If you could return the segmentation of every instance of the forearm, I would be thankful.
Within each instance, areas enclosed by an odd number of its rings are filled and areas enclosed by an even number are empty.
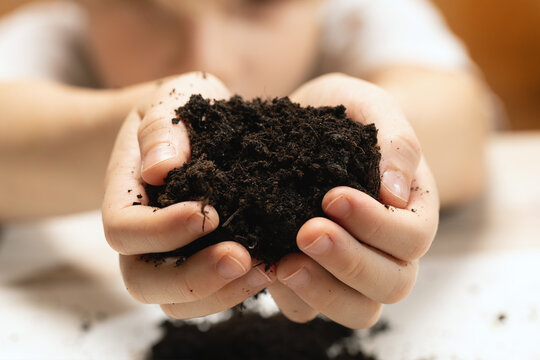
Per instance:
[[[124,118],[131,108],[145,99],[155,85],[149,84],[122,90],[96,90],[76,88],[48,82],[0,83],[0,167],[2,175],[0,179],[0,221],[59,214],[98,208],[102,198],[104,172],[117,131]]]
[[[470,201],[482,191],[485,179],[484,147],[487,135],[489,111],[486,90],[479,79],[469,73],[446,73],[417,68],[388,68],[376,74],[371,80],[394,95],[404,110],[420,141],[425,155],[437,181],[442,207],[451,207]]]

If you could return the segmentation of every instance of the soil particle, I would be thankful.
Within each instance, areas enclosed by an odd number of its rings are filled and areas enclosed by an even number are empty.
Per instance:
[[[381,319],[373,326],[369,329],[369,336],[371,337],[375,337],[380,334],[389,331],[391,328],[389,322],[383,319]]]
[[[90,321],[88,320],[84,320],[81,324],[80,329],[81,327],[81,331],[86,332],[88,332],[90,329],[92,325]]]
[[[357,349],[351,350],[347,344],[347,340],[359,341],[352,338],[354,331],[335,323],[318,318],[306,324],[300,324],[292,322],[281,315],[276,315],[265,319],[256,313],[235,314],[230,320],[212,325],[207,331],[202,331],[195,325],[191,325],[184,322],[176,322],[166,321],[160,325],[164,330],[164,337],[152,347],[146,359],[209,360],[219,359],[224,360],[274,360],[278,359],[297,360],[325,360],[329,359],[346,360],[375,360],[374,357],[364,354]],[[330,351],[336,356],[329,356]]]
[[[171,256],[187,257],[208,246],[224,241],[236,241],[245,246],[253,257],[270,266],[289,253],[298,251],[296,244],[296,232],[310,218],[322,216],[321,202],[326,192],[337,186],[348,186],[361,190],[378,200],[380,184],[379,164],[380,152],[377,143],[377,130],[373,124],[362,125],[347,118],[345,107],[301,107],[284,98],[265,101],[258,99],[248,102],[237,96],[230,99],[212,102],[194,94],[185,106],[178,109],[173,123],[183,122],[188,129],[192,152],[190,162],[170,172],[163,186],[146,186],[150,206],[162,208],[183,201],[203,201],[203,207],[210,203],[218,212],[223,223],[217,230],[182,248],[168,253],[153,255],[158,257]]]

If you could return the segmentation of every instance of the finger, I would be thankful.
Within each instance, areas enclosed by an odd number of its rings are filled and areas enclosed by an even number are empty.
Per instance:
[[[293,254],[286,257],[279,262],[277,268],[277,276],[279,281],[287,286],[297,294],[304,302],[332,320],[345,326],[356,329],[367,328],[375,324],[379,317],[383,306],[376,301],[372,300],[341,282],[314,261],[302,254]]]
[[[351,117],[357,121],[363,118],[363,123],[374,123],[378,130],[378,143],[381,149],[381,161],[380,165],[381,181],[380,199],[384,203],[400,208],[405,208],[409,201],[411,184],[421,157],[421,149],[420,144],[413,130],[396,100],[387,93],[381,90],[372,92],[373,101],[366,101],[351,108]]]
[[[128,256],[120,255],[120,264],[125,284],[129,292],[134,298],[143,303],[161,304],[170,303],[182,303],[200,300],[214,293],[233,280],[242,276],[247,273],[251,265],[251,258],[246,249],[236,242],[223,242],[204,249],[190,257],[178,267],[173,260],[157,266],[150,262],[146,262],[138,256]]]
[[[305,323],[314,319],[318,315],[318,311],[317,311],[307,304],[301,299],[290,289],[285,285],[279,282],[274,282],[268,289],[274,301],[279,308],[283,315],[292,321],[299,323]]]
[[[166,304],[161,305],[161,309],[170,317],[180,319],[185,319],[204,316],[220,312],[231,308],[239,304],[248,298],[256,294],[271,284],[276,280],[275,271],[273,268],[265,272],[264,265],[252,268],[246,275],[227,284],[216,292],[198,301],[184,303]]]
[[[141,119],[137,112],[133,111],[129,115],[120,130],[110,160],[106,177],[106,191],[102,208],[103,221],[106,238],[111,247],[122,254],[137,254],[151,252],[161,252],[170,251],[183,246],[201,236],[214,230],[219,225],[219,218],[215,209],[210,206],[205,207],[205,214],[201,214],[201,204],[197,202],[189,202],[176,204],[160,210],[151,207],[134,205],[139,203],[143,205],[147,203],[144,186],[140,176],[140,154],[137,139],[137,132]]]
[[[348,232],[359,240],[402,260],[411,261],[419,258],[425,254],[431,245],[437,229],[439,209],[439,202],[435,182],[424,160],[422,160],[417,170],[409,203],[406,209],[391,208],[383,205],[363,192],[347,187],[334,188],[326,194],[322,202],[323,209],[331,218],[345,228]]]
[[[173,123],[172,119],[176,117],[175,110],[186,103],[192,94],[201,94],[204,98],[217,99],[227,98],[231,95],[223,84],[213,76],[200,73],[189,73],[164,83],[156,93],[152,106],[146,111],[140,127],[138,133],[142,163],[142,177],[146,183],[154,185],[164,184],[164,179],[170,170],[182,166],[185,162],[189,161],[190,153],[189,137],[186,128],[182,122]]]
[[[406,206],[409,200],[410,186],[418,164],[420,160],[421,151],[419,143],[414,132],[399,105],[390,94],[370,83],[354,78],[337,74],[331,74],[309,82],[296,91],[290,98],[305,105],[319,106],[324,105],[333,106],[343,104],[347,109],[347,113],[353,120],[365,124],[374,123],[378,129],[378,143],[381,149],[381,160],[380,169],[382,176],[382,183],[380,196],[382,201],[387,204],[402,208]],[[321,96],[321,88],[325,90]]]
[[[182,202],[160,210],[146,206],[132,206],[128,204],[126,208],[112,209],[103,213],[104,230],[108,243],[113,249],[121,254],[126,255],[172,251],[184,246],[216,229],[219,223],[219,217],[215,209],[210,206],[205,206],[203,214],[201,210],[201,202]]]
[[[299,248],[339,280],[370,298],[382,303],[394,303],[406,297],[412,289],[416,280],[418,266],[416,260],[409,263],[394,259],[383,253],[358,241],[340,226],[325,218],[314,218],[306,223],[299,231],[297,241]]]

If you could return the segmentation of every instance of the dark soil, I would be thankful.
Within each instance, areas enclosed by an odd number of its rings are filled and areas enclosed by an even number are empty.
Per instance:
[[[364,354],[358,349],[348,349],[347,342],[348,338],[357,343],[358,339],[350,339],[354,331],[335,323],[318,318],[306,324],[293,323],[281,315],[276,315],[265,319],[254,313],[236,315],[227,321],[212,325],[208,331],[202,331],[195,325],[190,325],[183,322],[174,322],[166,321],[161,325],[165,332],[164,337],[152,347],[148,359],[203,360],[278,360],[325,360],[329,359],[342,360],[375,360],[375,358]],[[332,347],[335,352],[331,358],[327,352]]]
[[[310,218],[322,216],[321,202],[326,192],[337,186],[349,186],[365,192],[377,199],[379,195],[380,183],[379,165],[380,153],[377,144],[377,130],[374,125],[362,125],[347,118],[345,106],[329,107],[302,107],[286,98],[265,101],[258,99],[248,102],[237,96],[227,100],[212,102],[194,94],[187,104],[177,110],[173,123],[184,122],[189,132],[192,152],[190,161],[180,168],[172,170],[166,178],[164,186],[146,186],[150,206],[165,207],[175,203],[191,200],[200,200],[215,207],[220,216],[221,224],[217,230],[182,248],[172,252],[147,256],[147,259],[161,259],[168,256],[177,256],[183,259],[208,246],[219,242],[233,240],[245,246],[253,257],[268,265],[272,265],[285,255],[297,251],[296,232]]]
[[[375,337],[379,335],[380,334],[388,332],[391,328],[389,322],[385,320],[381,319],[373,326],[369,329],[369,336],[371,337]]]

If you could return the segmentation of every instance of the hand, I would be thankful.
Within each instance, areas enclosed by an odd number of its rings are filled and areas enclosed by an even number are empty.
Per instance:
[[[320,313],[337,322],[351,328],[364,328],[372,326],[378,319],[384,303],[394,303],[406,297],[415,283],[418,269],[418,259],[428,251],[437,229],[439,204],[436,186],[432,175],[421,153],[421,149],[414,133],[396,102],[381,89],[367,82],[341,75],[326,75],[304,85],[291,96],[292,100],[301,104],[317,106],[344,104],[350,118],[363,124],[374,123],[379,130],[378,136],[382,157],[380,168],[382,176],[380,202],[360,191],[346,187],[335,188],[328,192],[322,202],[322,208],[331,219],[315,218],[306,222],[298,232],[297,243],[303,253],[286,256],[277,265],[277,276],[279,281],[267,287],[283,313],[292,320],[300,322],[308,321]]]
[[[165,83],[158,89],[155,97],[149,106],[130,113],[119,132],[109,165],[106,178],[106,192],[102,209],[105,234],[110,246],[120,254],[120,266],[127,289],[134,298],[143,303],[161,304],[163,311],[171,317],[180,318],[199,317],[228,309],[260,291],[275,280],[274,272],[270,270],[265,273],[264,266],[253,268],[253,262],[247,250],[236,242],[223,242],[204,249],[187,259],[181,266],[177,267],[174,261],[168,261],[158,266],[140,259],[140,254],[171,251],[179,248],[216,229],[219,223],[219,217],[215,209],[210,206],[205,207],[206,215],[205,226],[202,232],[203,217],[200,202],[182,202],[159,210],[145,205],[148,201],[145,192],[144,183],[160,185],[169,171],[187,161],[190,156],[189,136],[182,122],[174,126],[171,121],[175,116],[174,110],[188,101],[191,94],[200,94],[207,98],[219,99],[230,97],[229,92],[221,82],[212,76],[193,73],[181,76]],[[142,206],[133,206],[133,202],[141,202]]]

